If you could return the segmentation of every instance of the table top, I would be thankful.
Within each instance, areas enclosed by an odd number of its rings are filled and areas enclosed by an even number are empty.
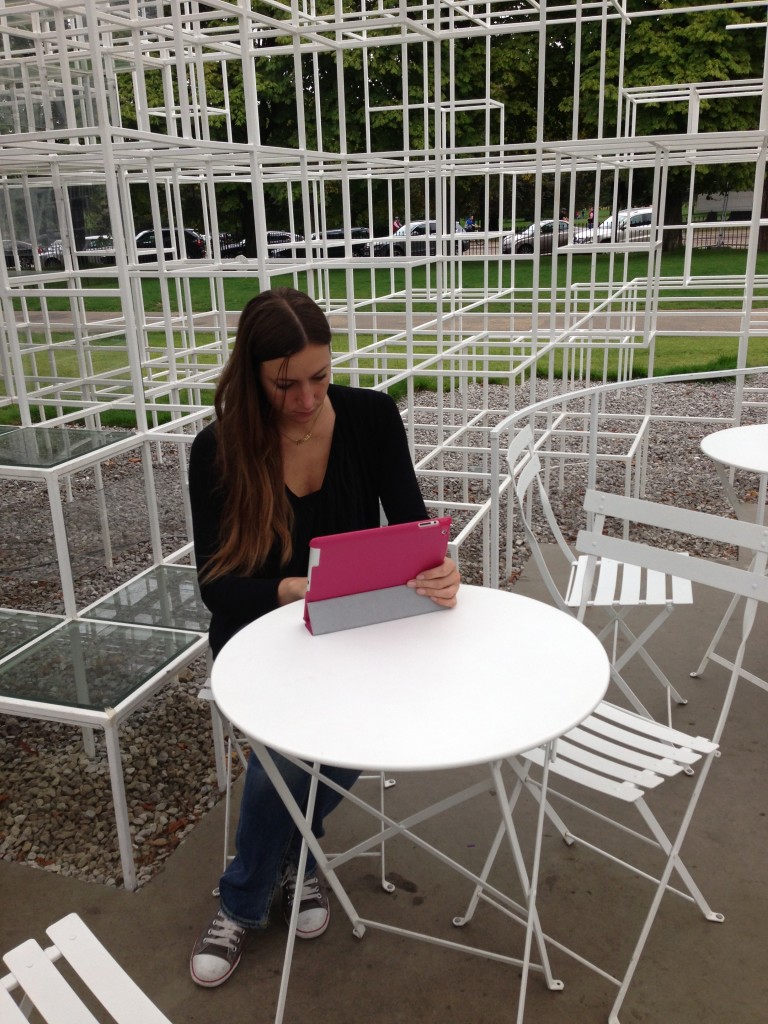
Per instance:
[[[88,607],[82,614],[84,618],[202,632],[208,632],[211,614],[201,600],[197,580],[196,567],[183,565],[161,565],[153,567]]]
[[[768,474],[768,424],[757,424],[740,426],[716,431],[704,437],[701,443],[701,449],[704,454],[716,461],[728,466],[751,471],[760,474]]]
[[[76,428],[33,426],[16,428],[0,434],[0,466],[26,467],[38,469],[51,468],[82,456],[91,454],[133,436],[125,432]]]
[[[609,681],[609,661],[601,644],[590,631],[573,617],[541,602],[509,592],[464,585],[453,609],[313,637],[302,623],[303,603],[286,605],[246,626],[226,644],[213,665],[212,690],[219,709],[239,730],[268,746],[307,760],[362,769],[424,770],[486,763],[530,749],[564,733],[585,718],[603,698]]]
[[[64,622],[31,646],[0,663],[0,711],[5,698],[100,712],[117,707],[192,646],[200,643],[200,634],[173,630],[163,630],[123,624],[80,620]]]
[[[4,608],[0,608],[0,658],[4,658],[17,649],[27,644],[64,621],[63,616],[29,611]]]

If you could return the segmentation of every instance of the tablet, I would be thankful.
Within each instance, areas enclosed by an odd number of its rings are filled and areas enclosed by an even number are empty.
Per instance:
[[[446,556],[451,524],[450,516],[314,538],[310,543],[309,578],[305,601],[304,620],[311,633],[320,634],[443,609],[405,584],[423,571],[441,564]]]

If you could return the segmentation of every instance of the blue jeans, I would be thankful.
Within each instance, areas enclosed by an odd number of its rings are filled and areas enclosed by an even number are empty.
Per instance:
[[[225,914],[241,926],[263,928],[267,926],[272,901],[287,863],[298,865],[302,836],[257,757],[252,753],[249,760],[242,799],[236,839],[237,853],[220,879],[221,906]],[[274,751],[270,751],[276,765],[298,805],[306,810],[311,778],[307,772]],[[342,796],[322,783],[318,786],[311,830],[318,839],[324,835],[323,820],[341,801]],[[346,790],[350,789],[360,774],[357,770],[322,767],[323,773]],[[313,870],[317,863],[308,850],[307,871]]]

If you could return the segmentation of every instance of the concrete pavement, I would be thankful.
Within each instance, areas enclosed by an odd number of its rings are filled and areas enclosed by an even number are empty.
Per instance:
[[[768,1017],[768,988],[763,958],[768,944],[766,849],[768,845],[768,757],[764,741],[768,696],[750,684],[742,683],[682,856],[714,907],[726,915],[724,924],[706,923],[692,904],[666,896],[621,1018],[629,1024],[762,1024]],[[269,1022],[274,1016],[285,938],[282,922],[252,938],[237,973],[220,989],[200,991],[188,977],[187,958],[196,934],[216,905],[212,894],[221,861],[223,802],[196,827],[155,878],[134,894],[60,877],[23,865],[0,861],[2,951],[33,935],[43,942],[45,924],[76,910],[174,1024],[219,1024],[222,1020]],[[335,902],[330,928],[322,940],[297,943],[285,1021],[325,1024],[510,1024],[518,996],[517,969],[373,930],[358,940]],[[538,905],[545,930],[583,949],[606,969],[621,971],[650,898],[649,884],[581,847],[568,848],[547,829]],[[360,859],[345,866],[342,877],[352,899],[367,916],[381,916],[407,927],[505,950],[519,948],[521,929],[484,905],[464,932],[453,929],[451,918],[464,910],[470,886],[404,840],[393,840],[387,851],[388,873],[398,888],[389,896],[378,886],[376,861]],[[689,732],[711,734],[724,690],[725,670],[711,665],[700,681],[688,678],[726,605],[720,596],[697,588],[695,607],[678,609],[656,637],[652,651],[690,702],[675,711],[675,723]],[[554,951],[551,962],[566,988],[550,993],[536,975],[530,982],[525,1020],[534,1024],[582,1024],[605,1021],[616,991],[609,982]],[[478,867],[498,821],[494,799],[487,795],[425,825],[423,833],[472,867]],[[478,775],[476,769],[402,777],[386,797],[394,816]],[[342,806],[332,817],[326,844],[339,849],[361,835],[358,811]],[[768,636],[764,608],[754,630],[749,667],[759,673],[768,663]],[[674,816],[689,780],[682,778],[663,789],[661,804]],[[515,588],[543,599],[542,588],[530,564]],[[628,675],[660,710],[661,692],[656,683],[643,685],[637,663]],[[511,863],[503,857],[496,870],[497,881],[511,878]],[[532,820],[528,809],[520,819],[521,835],[529,834]]]

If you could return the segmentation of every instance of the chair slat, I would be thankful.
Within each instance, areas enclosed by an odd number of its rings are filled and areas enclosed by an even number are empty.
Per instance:
[[[600,559],[597,564],[597,579],[592,598],[590,603],[599,606],[612,606],[616,597],[616,592],[618,569],[618,563],[611,559]]]
[[[0,985],[0,1021],[4,1024],[29,1024],[28,1018],[23,1013],[12,997],[8,990]]]
[[[586,770],[563,759],[554,758],[549,767],[550,776],[554,774],[576,783],[584,785],[593,790],[627,803],[635,803],[644,797],[643,790],[629,782],[619,782]],[[543,765],[544,753],[542,747],[526,752],[523,756],[539,766]]]
[[[648,736],[642,736],[627,729],[610,723],[595,715],[591,715],[582,723],[584,727],[617,741],[631,746],[640,747],[660,756],[679,761],[684,764],[694,764],[699,760],[701,755],[689,749],[658,741]]]
[[[633,765],[635,769],[648,770],[658,777],[672,778],[683,770],[683,766],[668,758],[664,758],[641,750],[617,743],[595,733],[576,727],[567,734],[568,738],[576,743],[612,758],[619,759],[625,763]]]
[[[582,592],[584,584],[585,575],[588,564],[588,557],[582,556],[572,564],[568,589],[565,596],[566,604],[570,607],[579,607],[581,603]]]
[[[574,736],[574,732],[567,733],[567,738],[560,739],[557,744],[557,756],[564,758],[587,769],[617,780],[630,782],[644,789],[654,789],[663,782],[664,778],[648,769],[638,769],[610,757],[604,757],[593,751],[570,741]]]
[[[672,591],[672,599],[675,604],[693,604],[693,590],[691,581],[675,575],[671,577]]]
[[[577,535],[576,548],[580,553],[602,558],[608,557],[672,573],[681,577],[751,599],[768,602],[768,578],[757,572],[730,565],[720,564],[708,559],[679,552],[664,550],[638,543],[583,530]]]
[[[589,489],[585,496],[584,507],[586,511],[682,533],[758,550],[765,544],[768,537],[768,525],[758,525],[711,514],[648,501],[641,499]]]
[[[97,1020],[64,979],[36,940],[29,939],[5,954],[3,959],[21,988],[25,992],[47,1024],[98,1024]]]
[[[701,754],[707,754],[716,749],[718,745],[712,741],[703,737],[691,735],[639,715],[603,700],[596,713],[590,717],[600,716],[633,731]]]
[[[618,597],[618,603],[623,606],[634,606],[642,603],[642,575],[638,567],[630,565],[623,564],[622,569],[622,580],[620,593]]]
[[[71,914],[47,928],[48,934],[66,960],[93,993],[119,1024],[171,1024],[168,1020],[108,952],[77,914]]]
[[[645,575],[645,603],[652,605],[664,605],[668,603],[669,599],[667,592],[667,586],[668,574],[652,570],[648,570]]]

